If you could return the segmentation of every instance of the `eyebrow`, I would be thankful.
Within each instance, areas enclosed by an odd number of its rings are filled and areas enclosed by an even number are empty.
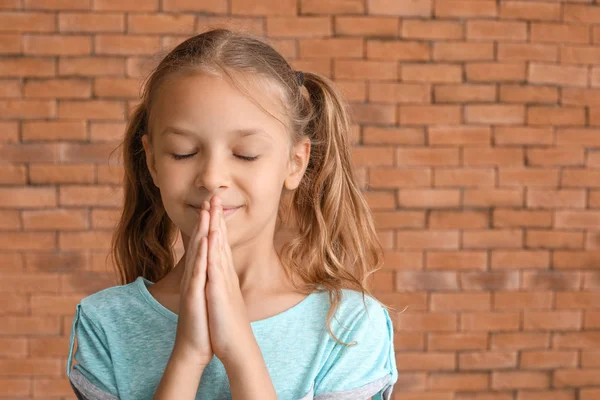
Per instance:
[[[255,135],[260,135],[270,139],[271,138],[264,130],[257,128],[239,128],[227,132],[230,134],[236,134],[240,137],[245,137]],[[162,134],[166,136],[166,135],[171,134],[187,136],[197,136],[193,132],[182,129],[176,127],[168,126],[163,130]]]

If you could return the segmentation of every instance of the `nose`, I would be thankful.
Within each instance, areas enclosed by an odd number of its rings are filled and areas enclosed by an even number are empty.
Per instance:
[[[230,172],[223,157],[220,157],[214,154],[212,155],[206,154],[200,162],[200,166],[198,170],[198,174],[196,182],[197,186],[202,186],[210,193],[214,193],[221,188],[226,188],[230,186]]]

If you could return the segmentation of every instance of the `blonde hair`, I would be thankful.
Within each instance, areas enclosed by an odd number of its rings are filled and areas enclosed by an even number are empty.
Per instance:
[[[311,151],[307,169],[297,189],[283,194],[278,214],[277,228],[293,229],[295,234],[280,250],[280,258],[288,277],[299,276],[301,283],[290,280],[298,292],[308,294],[318,291],[328,291],[331,304],[327,319],[328,331],[340,343],[331,330],[330,323],[341,300],[343,289],[355,290],[373,298],[367,281],[369,276],[380,269],[383,250],[377,236],[370,210],[357,182],[351,160],[349,138],[349,116],[341,93],[330,80],[318,74],[305,72],[303,86],[299,86],[296,74],[288,63],[270,44],[255,36],[226,29],[213,29],[185,40],[166,55],[149,76],[143,86],[142,99],[130,118],[123,142],[124,175],[124,208],[111,242],[113,260],[122,284],[132,283],[139,275],[156,283],[173,269],[176,260],[173,248],[180,231],[169,218],[162,203],[160,194],[148,171],[141,136],[148,132],[150,112],[159,86],[176,73],[208,73],[228,78],[243,91],[243,86],[236,84],[232,74],[238,73],[265,79],[276,88],[286,113],[292,146],[305,136],[310,137]],[[387,309],[394,308],[380,303]]]

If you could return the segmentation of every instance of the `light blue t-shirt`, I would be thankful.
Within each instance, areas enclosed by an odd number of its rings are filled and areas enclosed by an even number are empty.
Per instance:
[[[251,327],[262,354],[279,400],[319,400],[366,399],[389,400],[398,377],[393,342],[393,325],[387,310],[372,297],[366,296],[367,310],[360,292],[343,288],[342,302],[331,322],[332,330],[341,342],[358,342],[354,346],[345,348],[332,338],[326,327],[327,313],[330,303],[327,292],[313,292],[296,305],[275,316],[252,322]],[[82,299],[77,305],[71,331],[67,373],[73,389],[79,399],[102,400],[151,400],[164,372],[174,345],[178,316],[156,300],[147,289],[152,282],[140,276],[134,282],[105,289]],[[231,399],[230,386],[225,368],[218,357],[214,356],[203,372],[195,399]],[[78,340],[74,358],[77,363],[72,366],[74,338]]]

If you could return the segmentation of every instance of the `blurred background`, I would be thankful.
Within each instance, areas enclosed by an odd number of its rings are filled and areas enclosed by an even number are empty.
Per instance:
[[[220,25],[265,36],[299,70],[317,72],[335,80],[346,94],[353,117],[354,161],[386,252],[385,266],[372,278],[377,298],[405,311],[395,319],[395,345],[399,379],[392,398],[399,400],[600,400],[600,5],[597,0],[103,0],[0,0],[0,399],[75,399],[65,374],[71,325],[78,300],[117,283],[108,256],[110,238],[122,203],[120,153],[115,150],[123,135],[129,111],[138,103],[141,81],[168,49],[194,34]]]

